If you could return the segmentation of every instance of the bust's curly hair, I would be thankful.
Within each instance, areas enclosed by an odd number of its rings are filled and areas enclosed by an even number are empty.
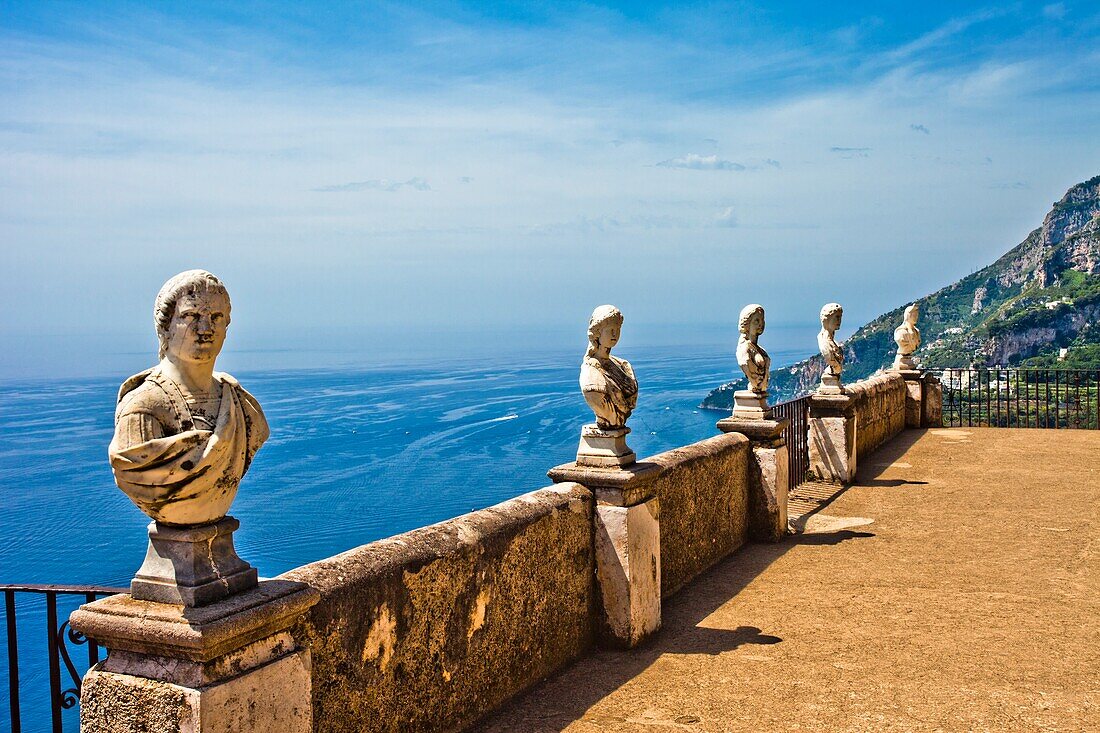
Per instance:
[[[168,280],[159,291],[154,304],[154,323],[159,343],[159,351],[158,358],[163,358],[166,354],[168,338],[168,329],[175,312],[177,302],[181,296],[195,293],[201,290],[220,292],[229,303],[229,294],[223,283],[212,273],[199,269],[194,269],[177,274]]]
[[[589,344],[587,355],[590,356],[595,353],[595,349],[598,344],[600,331],[609,321],[618,320],[620,327],[624,319],[622,312],[613,305],[603,305],[598,307],[594,310],[590,319],[588,330],[588,336]]]
[[[739,320],[739,332],[747,335],[748,331],[748,325],[754,315],[758,313],[762,316],[764,315],[764,309],[762,305],[756,304],[749,304],[744,307],[740,313]]]
[[[821,308],[820,315],[820,319],[823,324],[825,320],[835,315],[843,316],[843,307],[838,303],[828,303]]]

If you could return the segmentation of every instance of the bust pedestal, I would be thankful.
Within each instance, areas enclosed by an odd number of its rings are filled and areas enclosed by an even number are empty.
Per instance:
[[[627,446],[625,437],[631,430],[627,427],[603,429],[596,424],[587,424],[582,427],[576,461],[577,465],[595,467],[616,467],[629,465],[636,461],[636,454]]]
[[[766,420],[770,419],[772,411],[767,402],[768,392],[757,393],[751,390],[737,390],[734,394],[733,418],[738,418],[746,420]]]
[[[808,433],[809,465],[809,476],[814,479],[832,483],[849,484],[854,481],[857,467],[857,425],[854,400],[849,396],[820,390],[811,396]]]
[[[749,535],[756,541],[778,541],[786,535],[788,519],[787,512],[789,476],[789,450],[784,433],[789,424],[790,420],[748,419],[740,417],[735,407],[733,416],[719,421],[716,426],[720,431],[741,433],[750,439],[752,447],[752,462],[750,474],[749,513]]]
[[[297,647],[288,629],[319,600],[319,592],[303,583],[268,579],[249,590],[199,608],[139,600],[124,594],[85,604],[70,616],[70,626],[109,649],[108,657],[91,668],[83,679],[81,693],[81,733],[224,733],[255,730],[267,733],[312,733],[310,652]]]
[[[816,394],[823,395],[842,395],[844,392],[840,376],[832,373],[827,370],[822,375],[820,384],[816,391]]]
[[[131,583],[132,599],[196,607],[207,605],[255,587],[258,581],[257,571],[236,554],[231,534],[239,527],[239,521],[227,515],[215,523],[188,527],[176,527],[155,522],[149,524],[149,543],[145,560]]]

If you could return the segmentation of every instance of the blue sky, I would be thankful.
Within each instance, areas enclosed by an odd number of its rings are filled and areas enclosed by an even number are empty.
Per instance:
[[[351,4],[329,3],[7,3],[0,5],[0,250],[8,285],[0,294],[3,333],[21,349],[34,350],[32,335],[100,334],[152,349],[149,310],[158,285],[178,270],[202,266],[226,279],[234,299],[233,335],[256,345],[291,346],[306,333],[320,342],[385,329],[578,331],[594,305],[615,302],[638,328],[687,324],[731,329],[744,302],[763,302],[772,324],[812,324],[821,302],[841,301],[850,327],[973,271],[1020,241],[1068,186],[1100,173],[1100,8],[1091,3],[727,3],[669,4],[481,3]]]

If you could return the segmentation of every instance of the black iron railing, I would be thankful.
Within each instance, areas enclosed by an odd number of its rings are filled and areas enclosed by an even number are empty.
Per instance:
[[[808,420],[810,395],[773,405],[773,420],[790,419],[784,434],[788,447],[789,462],[788,481],[788,491],[792,490],[803,482],[809,467],[808,438]]]
[[[44,630],[46,639],[49,688],[49,714],[53,733],[63,733],[63,712],[78,705],[83,666],[80,670],[69,652],[70,645],[86,645],[88,667],[99,661],[99,646],[69,626],[67,614],[62,622],[58,623],[58,596],[77,596],[90,603],[100,597],[129,591],[124,588],[93,586],[46,585],[22,585],[0,584],[5,600],[10,720],[12,733],[21,733],[23,721],[21,714],[19,662],[19,640],[16,601],[21,594],[45,598]],[[35,729],[42,729],[37,720],[45,721],[45,714],[35,720]]]
[[[977,367],[938,370],[937,374],[943,386],[943,424],[952,427],[985,426],[994,427],[1100,429],[1100,370]]]

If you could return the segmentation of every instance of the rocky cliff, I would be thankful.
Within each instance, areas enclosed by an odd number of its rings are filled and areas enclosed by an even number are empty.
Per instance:
[[[1061,366],[1067,368],[1100,368],[1100,175],[1071,188],[1046,216],[1042,224],[996,262],[920,300],[922,345],[917,355],[924,367],[957,367],[973,365]],[[845,382],[863,378],[891,365],[896,348],[892,337],[906,303],[862,326],[845,344],[846,354]],[[819,356],[773,371],[771,381],[773,400],[787,399],[814,389],[824,368]],[[742,387],[738,381],[714,389],[702,402],[704,408],[730,409],[734,390]]]

